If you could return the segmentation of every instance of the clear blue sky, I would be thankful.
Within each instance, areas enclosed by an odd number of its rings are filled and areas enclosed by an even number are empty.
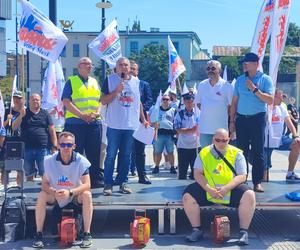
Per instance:
[[[116,17],[118,21],[120,30],[125,30],[127,25],[132,26],[133,22],[136,18],[141,21],[141,29],[149,31],[151,27],[156,27],[163,31],[193,31],[197,33],[202,42],[202,49],[212,50],[213,45],[231,45],[250,46],[256,22],[263,0],[110,0],[114,7],[106,11],[106,24]],[[95,7],[95,4],[102,0],[57,0],[57,19],[70,20],[74,20],[73,31],[96,31],[101,29],[101,10]],[[300,27],[300,0],[293,0],[290,21],[295,23]],[[46,15],[48,15],[48,0],[31,0],[31,2]],[[7,21],[7,37],[15,41],[15,20]],[[11,41],[7,41],[7,51],[14,49],[15,45]],[[13,0],[13,13],[15,13],[15,0]],[[21,7],[18,3],[18,13],[21,13]],[[58,20],[58,27],[60,25]]]

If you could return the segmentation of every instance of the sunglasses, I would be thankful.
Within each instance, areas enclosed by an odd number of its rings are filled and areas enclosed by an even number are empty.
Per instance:
[[[208,72],[209,71],[211,70],[212,71],[216,70],[216,67],[208,67],[206,68]]]
[[[223,143],[229,142],[227,141],[230,139],[221,139],[215,138],[215,141],[218,143],[222,142]]]
[[[70,148],[75,144],[71,143],[61,143],[59,144],[61,148]]]
[[[161,99],[164,101],[169,101],[171,99],[165,98]]]

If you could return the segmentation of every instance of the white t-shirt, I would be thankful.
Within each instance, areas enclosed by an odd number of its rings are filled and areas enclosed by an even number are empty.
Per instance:
[[[198,85],[197,90],[197,94],[195,99],[195,103],[201,103],[201,109],[199,129],[200,133],[207,134],[214,134],[217,129],[222,128],[228,129],[228,108],[231,104],[233,93],[233,88],[231,84],[220,78],[218,82],[213,86],[210,83],[209,79],[204,80]]]
[[[81,184],[81,177],[91,165],[89,161],[85,157],[78,153],[73,152],[73,158],[72,162],[68,165],[63,165],[59,159],[58,161],[58,153],[45,157],[44,164],[45,171],[44,175],[49,182],[50,186],[57,190],[64,189],[73,189],[77,187]],[[63,207],[69,203],[72,199],[72,197],[65,200],[59,200],[57,201],[60,207]]]
[[[108,127],[110,128],[124,130],[133,130],[137,129],[139,125],[140,109],[140,99],[139,84],[140,80],[136,77],[132,76],[129,80],[124,81],[125,85],[123,91],[115,98],[114,98],[112,102],[107,105],[106,122]],[[109,93],[113,92],[120,83],[122,78],[117,74],[113,74],[108,77],[108,85]]]
[[[285,106],[283,104],[275,106],[273,106],[272,115],[272,125],[270,126],[271,125],[266,126],[265,137],[265,147],[276,148],[278,148],[280,145],[284,127],[284,123],[285,119],[289,116],[288,111]],[[269,142],[268,139],[268,133],[269,135]]]

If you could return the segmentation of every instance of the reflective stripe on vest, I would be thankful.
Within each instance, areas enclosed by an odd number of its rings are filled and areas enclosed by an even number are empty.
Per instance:
[[[207,146],[201,150],[199,154],[203,164],[203,169],[205,178],[210,186],[214,188],[219,188],[229,183],[233,179],[234,175],[232,171],[222,159],[217,159],[212,155],[211,150],[211,146]],[[238,152],[242,152],[241,150],[228,144],[227,152],[226,150],[225,158],[234,166]],[[229,204],[230,202],[231,190],[224,195],[223,199],[216,199],[211,196],[207,191],[206,194],[208,200],[214,203],[225,204]]]
[[[70,76],[69,79],[71,83],[72,93],[71,97],[72,99],[73,104],[83,113],[84,113],[88,114],[93,112],[97,112],[99,109],[100,102],[99,101],[101,93],[97,82],[94,78],[90,77],[88,79],[87,86],[83,83],[79,76]],[[79,118],[79,117],[68,111],[66,111],[65,119],[66,118]]]

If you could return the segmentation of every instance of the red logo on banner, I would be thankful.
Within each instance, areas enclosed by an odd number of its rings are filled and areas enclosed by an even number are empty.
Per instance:
[[[274,0],[270,0],[266,5],[264,11],[266,12],[270,11],[274,9]]]
[[[279,19],[280,32],[278,36],[277,34],[277,40],[276,47],[278,54],[281,50],[283,45],[285,34],[286,17],[285,15],[282,15]]]
[[[290,3],[290,0],[279,0],[278,8],[288,7]]]
[[[103,52],[114,43],[117,38],[115,34],[112,34],[111,36],[105,39],[102,43],[101,47],[99,47],[99,51],[102,52]]]
[[[263,30],[260,32],[258,40],[259,44],[258,54],[259,58],[262,54],[265,47],[266,42],[267,38],[268,30],[271,22],[270,20],[270,16],[268,16],[264,19],[264,23]]]

